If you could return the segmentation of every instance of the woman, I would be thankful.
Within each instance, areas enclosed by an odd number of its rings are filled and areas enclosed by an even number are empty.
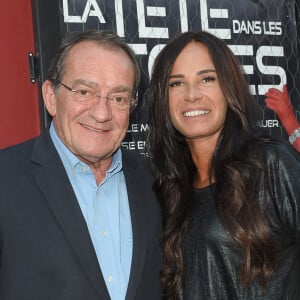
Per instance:
[[[164,252],[164,264],[162,275],[165,299],[300,299],[298,292],[300,268],[299,264],[300,218],[300,167],[299,154],[287,145],[267,137],[261,137],[255,133],[257,106],[249,94],[247,84],[238,61],[223,41],[208,33],[202,32],[187,32],[169,42],[160,53],[155,62],[148,94],[149,142],[149,157],[155,176],[154,189],[161,203],[164,220],[162,243]]]

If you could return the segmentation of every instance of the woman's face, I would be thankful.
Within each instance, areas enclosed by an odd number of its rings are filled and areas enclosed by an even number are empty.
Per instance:
[[[223,127],[227,109],[227,102],[224,96],[219,83],[215,67],[210,57],[209,52],[206,46],[198,42],[191,42],[183,49],[176,59],[170,73],[169,82],[169,108],[171,120],[175,128],[186,138],[189,143],[200,140],[212,141],[216,142]]]

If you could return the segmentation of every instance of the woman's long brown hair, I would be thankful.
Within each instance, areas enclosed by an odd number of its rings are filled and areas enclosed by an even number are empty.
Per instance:
[[[243,252],[244,256],[240,274],[241,283],[248,287],[256,280],[262,287],[276,266],[276,259],[270,227],[262,209],[258,202],[258,191],[252,188],[253,184],[261,187],[261,191],[265,190],[264,177],[264,155],[259,144],[266,141],[258,138],[252,138],[256,120],[256,105],[249,93],[247,84],[238,61],[224,42],[211,34],[204,32],[186,32],[168,43],[156,58],[147,96],[149,130],[148,143],[149,159],[155,175],[154,189],[161,204],[163,216],[163,229],[162,243],[164,254],[164,264],[161,274],[164,290],[164,299],[176,299],[184,280],[184,266],[182,250],[182,244],[193,206],[193,184],[196,174],[196,168],[192,160],[190,151],[184,137],[173,126],[170,119],[168,101],[168,78],[175,60],[184,47],[191,42],[198,42],[204,44],[208,49],[217,73],[222,91],[228,103],[228,109],[224,126],[214,153],[210,172],[216,180],[216,190],[215,197],[219,216],[224,225]]]

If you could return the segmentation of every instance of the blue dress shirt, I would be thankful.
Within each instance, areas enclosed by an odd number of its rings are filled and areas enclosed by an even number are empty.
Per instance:
[[[112,163],[106,174],[106,176],[98,186],[96,183],[94,175],[90,167],[85,163],[79,160],[62,142],[58,136],[52,123],[50,127],[50,135],[66,170],[68,176],[78,201],[87,225],[100,267],[107,287],[112,300],[124,300],[126,295],[130,271],[132,256],[132,244],[133,244],[131,219],[126,186],[125,179],[122,169],[122,154],[120,148],[113,156]]]

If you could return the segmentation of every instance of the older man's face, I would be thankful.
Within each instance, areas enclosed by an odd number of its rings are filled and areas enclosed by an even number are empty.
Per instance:
[[[93,102],[87,103],[76,101],[76,95],[71,91],[61,85],[58,92],[55,96],[55,104],[52,108],[48,109],[53,118],[54,124],[58,135],[65,145],[78,157],[82,160],[92,164],[102,160],[110,160],[113,153],[120,145],[125,136],[128,127],[130,108],[121,110],[114,106],[111,102],[106,99],[108,95],[120,93],[131,97],[135,79],[134,68],[133,64],[129,57],[122,50],[105,48],[91,41],[86,41],[78,44],[72,48],[66,58],[62,82],[73,89],[93,90],[103,97],[97,98]]]

